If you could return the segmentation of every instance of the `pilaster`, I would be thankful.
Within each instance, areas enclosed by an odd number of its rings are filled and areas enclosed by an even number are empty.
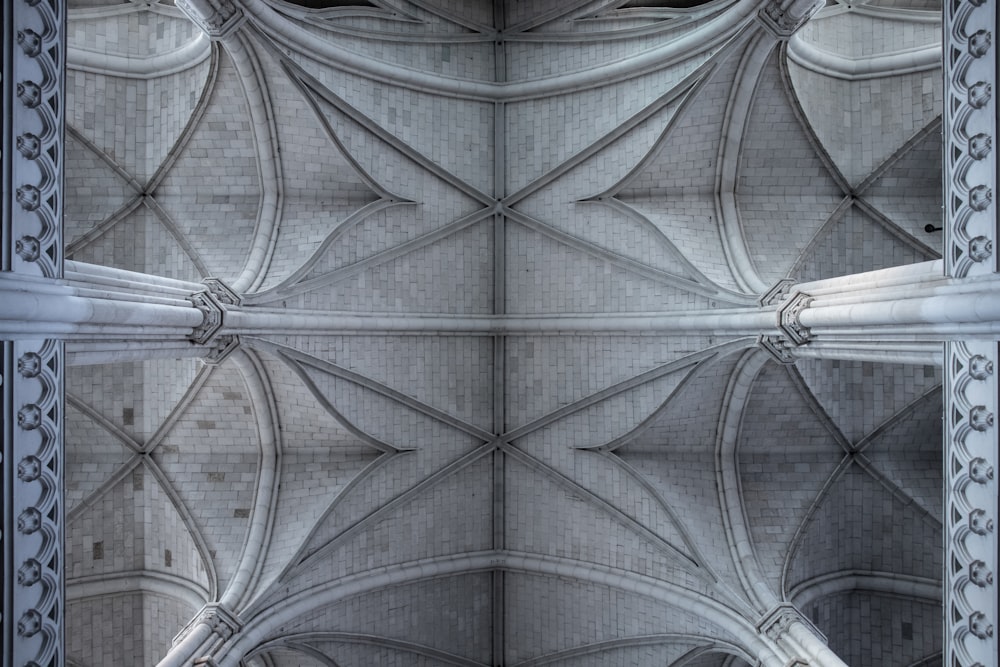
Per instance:
[[[63,630],[64,607],[63,408],[63,343],[26,331],[2,343],[2,418],[3,446],[0,461],[3,485],[0,545],[3,554],[2,609],[0,613],[4,665],[58,666],[64,663]],[[16,276],[28,279],[58,279],[62,273],[62,209],[65,36],[65,3],[55,0],[10,0],[2,5],[3,150],[2,155],[2,242],[0,246],[0,276]]]
[[[945,663],[957,667],[969,667],[993,664],[998,649],[994,626],[999,616],[995,577],[998,548],[996,529],[998,506],[998,490],[995,472],[998,464],[997,404],[997,380],[995,367],[998,360],[998,342],[985,340],[946,344],[945,427],[945,574],[944,598],[945,616]]]
[[[982,275],[1000,268],[995,248],[997,236],[996,213],[993,197],[996,186],[997,154],[992,148],[996,133],[997,111],[993,88],[996,82],[997,55],[993,42],[996,29],[996,3],[988,0],[963,0],[945,3],[944,56],[945,90],[943,140],[944,172],[945,245],[944,256],[947,274],[954,277]]]

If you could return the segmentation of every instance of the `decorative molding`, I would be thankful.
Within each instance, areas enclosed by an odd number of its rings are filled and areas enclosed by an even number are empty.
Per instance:
[[[223,283],[219,278],[209,277],[202,280],[207,287],[209,292],[213,295],[220,304],[231,306],[238,306],[242,305],[242,298],[239,294]]]
[[[953,277],[963,277],[997,271],[999,266],[994,245],[997,237],[996,214],[993,204],[993,193],[996,186],[997,160],[993,147],[997,122],[993,87],[996,81],[997,60],[993,43],[996,26],[996,3],[985,0],[963,0],[945,3],[944,58],[945,85],[944,132],[944,213],[946,273]]]
[[[812,338],[810,330],[801,324],[800,315],[811,303],[813,299],[810,295],[796,290],[777,311],[777,325],[782,331],[791,343],[797,346],[809,342]]]
[[[758,300],[759,305],[764,306],[776,305],[786,298],[795,282],[794,280],[785,278],[779,281],[760,297]]]
[[[65,662],[63,639],[64,593],[63,420],[64,344],[36,337],[3,342],[1,386],[3,398],[2,417],[3,443],[0,459],[3,517],[0,535],[4,572],[0,590],[4,664],[57,667]],[[65,45],[65,3],[58,0],[9,0],[2,5],[2,79],[3,83],[2,222],[0,270],[28,277],[60,278],[62,274],[62,212]]]
[[[57,278],[62,276],[62,211],[65,39],[65,3],[57,0],[13,0],[3,5],[4,54],[10,58],[3,65],[3,133],[14,140],[16,150],[5,144],[3,152],[4,195],[3,216],[5,221],[2,269]]]
[[[208,358],[209,362],[218,363],[240,343],[237,336],[223,336],[215,340],[218,333],[224,325],[225,313],[229,307],[239,307],[242,303],[242,297],[217,278],[206,278],[202,281],[206,286],[206,290],[191,294],[187,299],[204,314],[202,323],[194,329],[189,337],[192,342],[202,345],[212,344],[214,351]]]
[[[52,340],[19,340],[4,342],[3,383],[4,442],[2,455],[4,520],[0,537],[5,566],[3,582],[3,637],[12,639],[12,645],[3,649],[13,664],[57,667],[63,663],[63,611],[64,607],[63,514],[63,343]]]
[[[785,602],[777,605],[765,614],[757,624],[758,633],[763,634],[775,641],[781,639],[789,630],[794,623],[800,623],[825,645],[827,641],[826,636],[805,616],[795,607],[789,603]],[[791,664],[798,664],[793,660]]]
[[[825,0],[769,0],[759,11],[757,15],[758,22],[776,38],[780,40],[786,40],[801,27],[817,12],[825,6]]]
[[[240,347],[241,341],[239,336],[235,335],[222,335],[214,338],[211,342],[211,350],[207,356],[200,358],[203,364],[211,366],[218,365],[231,355],[234,351]]]
[[[174,638],[171,645],[176,646],[182,641],[199,625],[206,625],[214,635],[226,641],[236,634],[243,628],[244,624],[237,614],[227,609],[220,603],[210,603],[203,606],[196,616],[190,620]]]
[[[203,321],[194,329],[189,337],[192,342],[201,345],[205,345],[209,343],[223,326],[223,318],[224,308],[208,290],[192,294],[188,298],[196,308],[203,313]]]
[[[175,0],[176,7],[183,11],[190,19],[194,23],[213,40],[219,40],[227,38],[239,29],[246,20],[244,12],[231,0]]]
[[[998,647],[994,627],[998,617],[998,601],[995,578],[998,545],[995,525],[998,509],[998,492],[995,474],[998,462],[998,439],[995,417],[998,408],[995,366],[1000,350],[997,342],[988,340],[945,343],[945,499],[946,564],[944,594],[945,630],[945,663],[951,667],[977,667],[995,663]]]
[[[786,364],[793,364],[796,360],[791,350],[794,347],[786,337],[773,335],[760,335],[757,339],[757,345],[771,355],[777,363]]]

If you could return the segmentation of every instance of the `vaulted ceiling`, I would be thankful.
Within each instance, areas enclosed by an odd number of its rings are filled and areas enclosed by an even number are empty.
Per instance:
[[[724,335],[608,335],[569,326],[557,333],[508,336],[254,332],[220,365],[170,358],[70,367],[67,382],[67,653],[76,665],[155,664],[204,603],[223,600],[249,628],[226,648],[252,665],[738,665],[755,662],[744,635],[777,600],[794,603],[849,664],[940,664],[941,478],[940,368],[812,358],[781,366],[748,340]],[[247,22],[226,46],[208,40],[171,2],[70,2],[65,235],[67,258],[185,280],[220,277],[253,304],[303,312],[585,315],[710,310],[747,306],[781,278],[806,281],[937,258],[941,235],[923,231],[940,217],[940,8],[920,2],[830,3],[786,44],[753,22],[757,2],[687,2],[374,0],[370,3],[241,1]]]

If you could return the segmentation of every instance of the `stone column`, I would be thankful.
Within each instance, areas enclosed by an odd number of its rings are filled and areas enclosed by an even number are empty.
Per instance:
[[[786,364],[798,358],[848,359],[892,363],[942,364],[941,341],[960,340],[976,335],[990,337],[1000,334],[1000,276],[993,274],[978,277],[956,278],[945,276],[943,261],[935,261],[795,285],[789,281],[762,298],[762,302],[777,303],[775,325],[781,332],[779,336],[762,336],[759,343]]]
[[[845,663],[832,651],[827,647],[825,637],[792,605],[785,603],[777,606],[767,613],[757,625],[758,631],[779,646],[789,657],[786,667],[804,666],[825,667],[847,667]]]
[[[0,272],[0,300],[5,306],[0,312],[0,339],[14,339],[24,336],[52,336],[67,341],[67,362],[73,364],[109,363],[158,357],[175,358],[197,356],[217,363],[239,343],[235,337],[220,335],[226,310],[239,304],[241,298],[218,280],[208,278],[200,284],[67,260],[63,279]]]

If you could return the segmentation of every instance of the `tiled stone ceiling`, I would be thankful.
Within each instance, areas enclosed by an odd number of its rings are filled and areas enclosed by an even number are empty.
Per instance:
[[[873,656],[874,664],[906,665],[939,652],[935,601],[858,588],[817,596],[808,587],[816,578],[866,568],[876,577],[935,578],[940,567],[939,434],[940,372],[933,367],[817,361],[779,368],[745,339],[714,335],[612,335],[572,330],[539,336],[262,334],[218,367],[182,359],[72,368],[68,374],[68,655],[80,665],[156,663],[203,603],[224,599],[257,634],[251,665],[741,665],[754,659],[726,618],[739,617],[751,628],[764,612],[748,580],[757,576],[778,600],[802,596],[804,611],[844,657]],[[940,243],[921,229],[938,203],[940,69],[849,82],[791,63],[782,44],[760,47],[761,29],[720,30],[752,23],[753,3],[720,0],[687,9],[688,3],[375,0],[370,3],[301,3],[256,0],[239,3],[247,17],[237,57],[218,43],[164,77],[69,66],[66,247],[71,258],[169,277],[241,281],[249,302],[297,311],[478,315],[708,311],[756,303],[751,284],[834,276],[935,258]],[[180,9],[161,3],[71,3],[69,41],[75,49],[140,58],[175,52],[202,39]],[[902,45],[885,25],[908,17],[879,1],[879,18],[835,4],[811,20],[806,37],[824,48],[876,38],[887,53]],[[898,652],[894,627],[861,628],[859,611],[878,608],[883,619],[908,618],[918,638]],[[733,523],[755,544],[756,572],[735,557]],[[758,275],[733,264],[727,243],[745,243]],[[738,240],[720,212],[724,195],[736,203]],[[274,222],[259,259],[250,251]],[[669,50],[694,35],[698,47]],[[907,29],[906,39],[938,39]]]

